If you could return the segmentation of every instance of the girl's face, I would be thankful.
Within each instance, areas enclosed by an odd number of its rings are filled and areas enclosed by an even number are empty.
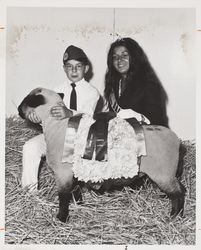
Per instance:
[[[130,58],[129,53],[126,47],[124,46],[118,46],[114,48],[113,53],[113,65],[117,72],[118,72],[122,75],[126,75],[129,69],[130,62]]]

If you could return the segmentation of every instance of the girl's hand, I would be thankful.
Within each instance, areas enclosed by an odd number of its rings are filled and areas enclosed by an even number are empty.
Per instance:
[[[135,118],[140,122],[142,122],[142,121],[148,124],[150,124],[150,122],[144,115],[140,115],[142,114],[136,112],[131,109],[122,109],[117,113],[117,117],[119,117],[123,119],[126,119],[134,117]]]
[[[29,113],[28,118],[31,122],[36,123],[41,123],[41,121],[39,117],[38,117],[34,111],[33,111]]]
[[[58,120],[60,120],[71,117],[73,114],[73,112],[69,109],[62,103],[59,103],[58,106],[54,106],[51,110],[50,112],[53,117],[54,117]]]

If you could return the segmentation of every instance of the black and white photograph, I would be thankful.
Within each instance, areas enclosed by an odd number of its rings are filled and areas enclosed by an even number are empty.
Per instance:
[[[1,192],[2,196],[0,233],[3,250],[15,245],[17,249],[33,247],[55,249],[63,246],[87,249],[133,249],[139,246],[160,246],[197,247],[199,243],[199,233],[200,227],[198,209],[198,184],[199,174],[196,170],[198,138],[199,134],[196,130],[197,115],[198,85],[200,62],[201,20],[196,1],[178,1],[169,5],[164,1],[152,1],[153,5],[145,1],[147,5],[134,0],[132,5],[113,4],[69,5],[64,1],[53,4],[53,1],[28,1],[23,4],[13,0],[9,5],[4,2],[0,26],[0,34],[3,41],[1,51],[1,137],[3,142],[1,146]]]

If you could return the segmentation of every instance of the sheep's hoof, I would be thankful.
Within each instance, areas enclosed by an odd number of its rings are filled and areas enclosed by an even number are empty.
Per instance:
[[[174,212],[176,211],[174,210],[172,210],[170,214],[171,219],[174,219],[178,216],[183,217],[183,213],[184,213],[183,209],[179,211]]]
[[[59,212],[56,217],[62,222],[65,223],[69,220],[69,216],[65,214]]]
[[[179,215],[181,217],[183,217],[184,209],[184,196],[180,196],[182,197],[173,198],[172,201],[172,209],[170,215],[171,219],[175,219],[174,218]]]

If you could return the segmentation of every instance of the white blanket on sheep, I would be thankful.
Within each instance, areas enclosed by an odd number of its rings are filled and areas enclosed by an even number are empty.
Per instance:
[[[137,157],[139,156],[137,143],[136,136],[135,132],[133,128],[129,123],[122,119],[117,117],[109,121],[108,132],[108,140],[107,161],[99,161],[95,160],[95,153],[92,160],[83,159],[83,157],[85,150],[87,138],[90,126],[95,122],[90,116],[84,115],[80,122],[78,130],[75,136],[74,145],[74,152],[72,160],[73,166],[73,170],[75,177],[82,181],[100,182],[107,179],[114,178],[114,179],[123,177],[128,178],[128,177],[132,178],[133,176],[137,175],[139,167],[137,163]],[[140,155],[146,155],[146,147],[140,152]]]

